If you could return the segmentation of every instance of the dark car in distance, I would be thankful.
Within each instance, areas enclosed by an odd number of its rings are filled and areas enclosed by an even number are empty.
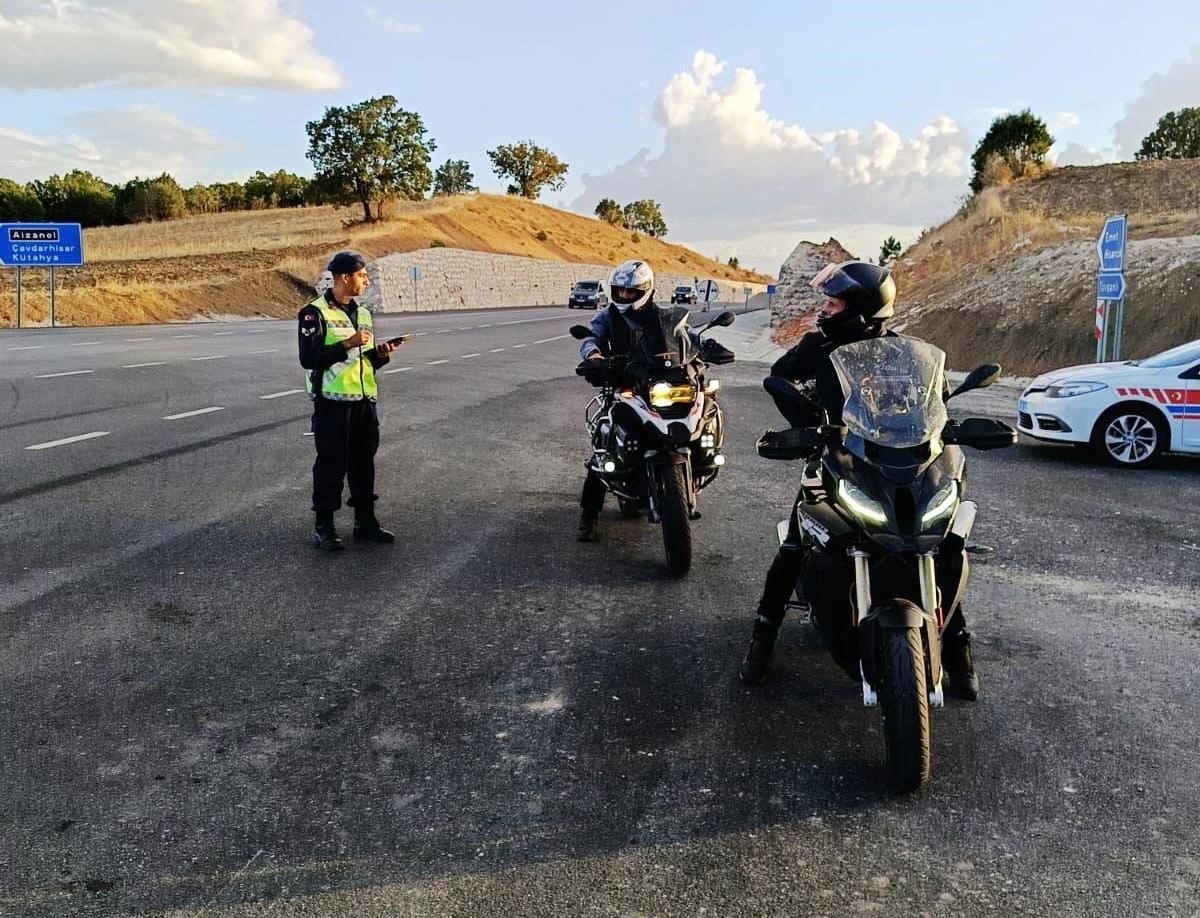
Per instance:
[[[675,287],[670,300],[671,304],[680,304],[693,305],[697,303],[697,292],[695,287],[687,285],[682,285]]]
[[[608,306],[608,297],[604,290],[603,285],[600,280],[581,280],[574,285],[569,295],[568,308],[576,308],[597,309]]]

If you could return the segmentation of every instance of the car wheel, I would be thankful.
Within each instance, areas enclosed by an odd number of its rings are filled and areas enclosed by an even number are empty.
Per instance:
[[[1132,404],[1116,406],[1103,414],[1095,426],[1091,440],[1092,448],[1102,461],[1110,465],[1125,468],[1141,468],[1152,464],[1167,447],[1170,434],[1163,419],[1155,415],[1151,409]]]

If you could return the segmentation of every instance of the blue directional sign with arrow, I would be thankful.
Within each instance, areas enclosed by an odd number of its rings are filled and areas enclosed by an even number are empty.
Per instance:
[[[1098,277],[1097,299],[1113,301],[1122,299],[1125,293],[1126,283],[1122,272],[1101,272]]]
[[[1127,228],[1127,214],[1121,214],[1107,219],[1102,232],[1097,241],[1097,251],[1100,261],[1100,272],[1122,272],[1125,268],[1125,259]]]

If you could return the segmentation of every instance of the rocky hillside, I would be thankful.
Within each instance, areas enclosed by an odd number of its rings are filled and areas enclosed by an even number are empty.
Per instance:
[[[948,352],[950,365],[961,370],[991,359],[1003,363],[1009,372],[1027,375],[1066,364],[1095,360],[1094,320],[1097,264],[1095,242],[1106,215],[1127,212],[1129,217],[1125,342],[1122,356],[1144,355],[1200,336],[1200,160],[1127,163],[1059,169],[1038,180],[978,194],[956,217],[929,231],[897,261],[895,273],[899,289],[897,328],[938,343]]]

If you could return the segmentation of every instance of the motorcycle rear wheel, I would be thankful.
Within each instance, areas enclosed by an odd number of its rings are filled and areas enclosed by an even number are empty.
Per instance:
[[[903,793],[916,792],[929,780],[931,773],[930,723],[924,654],[920,630],[916,628],[899,629],[883,628],[882,632],[883,674],[880,702],[883,716],[888,775],[894,789]]]
[[[659,475],[662,486],[662,531],[667,564],[673,576],[680,577],[689,571],[692,560],[692,544],[691,521],[689,517],[683,465],[672,465],[661,469]]]

